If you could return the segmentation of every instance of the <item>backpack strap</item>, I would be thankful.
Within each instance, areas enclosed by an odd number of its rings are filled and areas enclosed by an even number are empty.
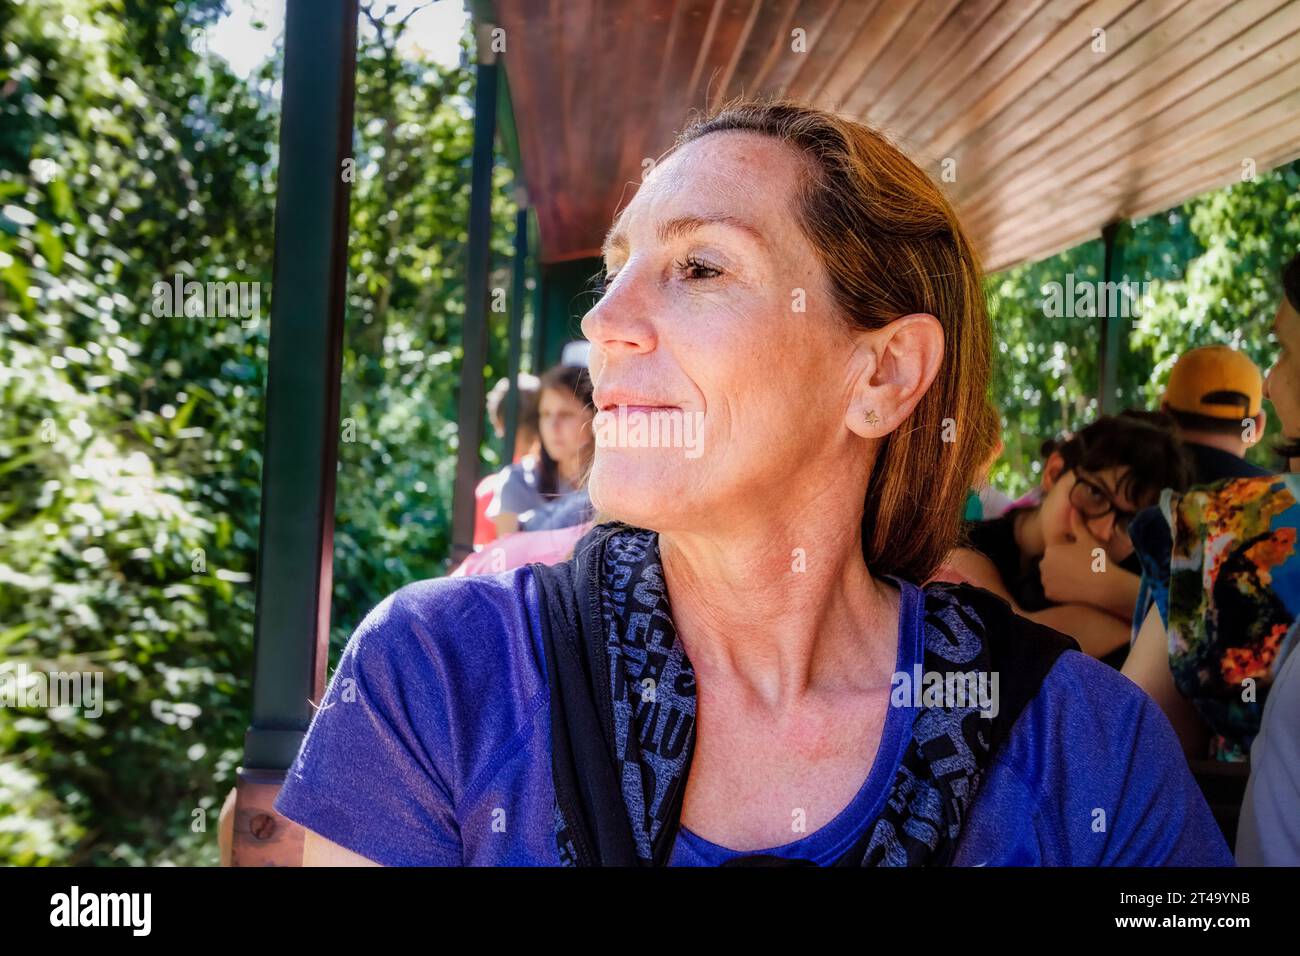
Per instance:
[[[968,585],[931,585],[926,592],[942,591],[951,597],[971,628],[978,628],[983,638],[990,673],[998,674],[998,712],[990,722],[988,748],[980,768],[981,776],[993,762],[1022,713],[1038,693],[1044,680],[1062,653],[1079,647],[1072,638],[1016,614],[1007,602],[991,592]],[[836,862],[835,866],[861,866],[870,849],[873,827],[868,827],[862,837]],[[955,853],[957,843],[949,841],[928,865],[949,865]],[[974,613],[975,619],[969,619],[967,612]]]
[[[999,711],[993,721],[990,755],[994,755],[1006,741],[1019,717],[1038,693],[1044,680],[1062,653],[1068,650],[1080,650],[1078,643],[1067,635],[1015,613],[1006,601],[989,591],[966,584],[944,587],[960,602],[974,609],[981,618],[993,671],[999,674]]]
[[[599,630],[599,577],[603,540],[614,528],[602,525],[587,533],[575,546],[573,558],[554,566],[535,564],[530,566],[539,590],[543,641],[550,698],[550,720],[552,743],[552,775],[563,828],[558,834],[562,860],[581,866],[636,866],[639,862],[625,810],[622,790],[616,777],[608,667]]]

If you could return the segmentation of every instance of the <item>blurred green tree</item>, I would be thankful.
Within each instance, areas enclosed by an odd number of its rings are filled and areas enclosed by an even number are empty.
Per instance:
[[[1118,278],[1150,283],[1149,294],[1130,323],[1118,374],[1122,407],[1157,408],[1170,368],[1182,352],[1201,345],[1223,343],[1242,349],[1265,371],[1273,360],[1270,325],[1281,295],[1280,266],[1300,248],[1300,161],[1194,198],[1166,212],[1125,224],[1119,238]],[[993,484],[1016,496],[1040,480],[1040,442],[1085,425],[1097,415],[1099,324],[1095,318],[1055,316],[1045,307],[1047,283],[1102,281],[1104,246],[1099,238],[1035,263],[1022,265],[990,277],[986,283],[995,335],[994,400],[1002,415],[1005,451],[992,472]],[[1277,467],[1267,440],[1251,450],[1250,458],[1265,467]],[[1267,435],[1276,435],[1276,420],[1270,420]]]
[[[104,674],[105,712],[95,720],[78,709],[0,707],[0,863],[141,864],[215,862],[216,814],[240,757],[248,710],[273,227],[278,57],[246,81],[204,50],[204,31],[224,12],[221,0],[38,0],[0,10],[0,401],[0,673],[43,670]],[[404,30],[388,4],[367,6],[358,66],[357,143],[339,476],[335,632],[340,638],[387,592],[410,580],[440,573],[445,559],[464,292],[462,252],[468,199],[472,71],[442,68],[399,46]],[[260,282],[261,318],[154,314],[154,285],[179,275],[192,280]],[[495,249],[508,257],[513,212],[507,171],[500,170]],[[504,366],[504,316],[493,314],[489,355],[496,370]],[[492,284],[508,287],[499,263]]]

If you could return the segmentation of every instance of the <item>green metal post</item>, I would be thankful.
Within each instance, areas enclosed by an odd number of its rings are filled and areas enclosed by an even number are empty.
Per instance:
[[[245,743],[244,769],[282,771],[291,764],[312,715],[310,702],[322,693],[328,655],[334,498],[337,451],[341,351],[346,290],[349,185],[342,175],[344,159],[351,155],[358,0],[289,0],[286,11],[284,69],[276,214],[257,593],[252,715]]]
[[[1121,352],[1123,341],[1126,337],[1126,317],[1109,315],[1109,290],[1113,288],[1119,268],[1117,242],[1122,224],[1117,221],[1106,224],[1102,230],[1104,250],[1103,277],[1104,284],[1097,298],[1100,320],[1099,389],[1099,403],[1102,414],[1114,414],[1119,411],[1119,396],[1118,377]],[[1121,297],[1116,296],[1117,303]]]
[[[582,318],[595,304],[597,297],[592,280],[601,273],[602,265],[600,258],[585,258],[546,265],[541,271],[542,293],[540,297],[540,308],[534,324],[536,342],[537,368],[543,371],[558,362],[565,343],[582,337],[580,324]]]
[[[507,376],[509,384],[505,407],[505,430],[502,462],[512,462],[518,424],[519,402],[518,378],[522,359],[522,325],[526,287],[528,247],[528,209],[521,201],[517,210],[508,338]]]
[[[497,62],[490,41],[492,23],[480,23],[478,27],[474,136],[471,164],[471,191],[467,251],[467,273],[458,422],[458,453],[453,495],[452,536],[452,564],[457,564],[472,552],[475,505],[474,493],[478,478],[479,451],[483,435],[484,382],[483,375],[486,353],[486,327],[491,230],[491,197],[497,98]]]

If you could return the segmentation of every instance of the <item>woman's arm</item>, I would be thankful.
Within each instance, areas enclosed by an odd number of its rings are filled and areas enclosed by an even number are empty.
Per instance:
[[[382,865],[363,856],[345,848],[321,836],[310,829],[306,829],[303,858],[303,867],[376,867]]]
[[[1174,683],[1170,668],[1166,630],[1157,608],[1152,607],[1145,619],[1132,649],[1122,668],[1122,673],[1145,691],[1160,706],[1176,732],[1184,751],[1189,757],[1198,758],[1204,756],[1209,731],[1191,703],[1179,693]]]

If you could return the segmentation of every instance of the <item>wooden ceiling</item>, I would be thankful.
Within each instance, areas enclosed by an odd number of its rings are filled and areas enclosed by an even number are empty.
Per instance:
[[[1300,0],[497,0],[476,5],[505,30],[507,46],[501,57],[508,79],[527,189],[538,216],[544,262],[594,256],[616,210],[630,198],[646,161],[666,151],[690,114],[738,94],[788,94],[847,114],[885,131],[938,181],[948,159],[956,180],[946,185],[990,272],[1047,256],[1097,235],[1108,220],[1145,216],[1243,177],[1250,163],[1260,172],[1300,156]],[[792,49],[801,29],[807,52]]]

